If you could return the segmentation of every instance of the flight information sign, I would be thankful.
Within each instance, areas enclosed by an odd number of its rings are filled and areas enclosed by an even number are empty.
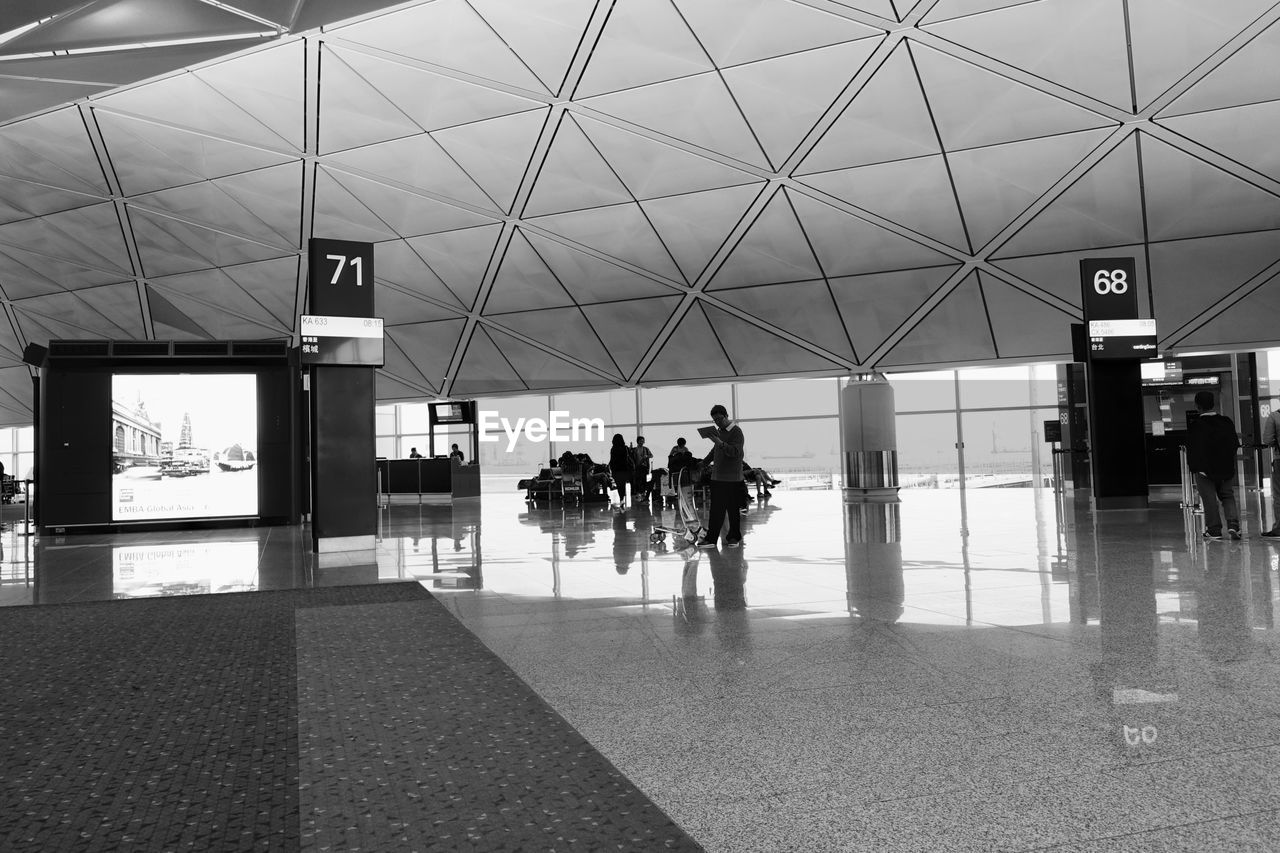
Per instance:
[[[305,365],[328,365],[381,367],[384,363],[383,319],[377,318],[334,316],[302,315],[299,323],[301,363]]]
[[[1088,324],[1088,338],[1089,356],[1093,359],[1149,359],[1158,352],[1155,319],[1116,319],[1112,320],[1091,320]]]

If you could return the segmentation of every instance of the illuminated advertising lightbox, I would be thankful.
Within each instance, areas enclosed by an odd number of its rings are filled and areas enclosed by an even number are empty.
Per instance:
[[[112,377],[112,521],[123,521],[256,516],[258,512],[256,377],[252,374],[117,374]]]

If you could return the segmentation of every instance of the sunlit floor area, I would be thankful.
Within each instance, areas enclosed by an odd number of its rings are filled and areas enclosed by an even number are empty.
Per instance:
[[[1144,511],[1090,512],[1087,498],[1041,489],[906,490],[897,504],[845,505],[836,491],[779,491],[745,513],[743,548],[690,549],[675,508],[527,503],[520,493],[488,493],[478,501],[381,506],[375,563],[331,569],[315,565],[305,527],[153,534],[31,536],[5,507],[0,603],[14,607],[131,598],[417,582],[462,624],[696,844],[710,851],[1061,850],[1065,851],[1280,850],[1280,651],[1276,628],[1278,544],[1259,537],[1257,494],[1248,495],[1244,541],[1202,541],[1198,514],[1163,501]],[[432,811],[432,801],[369,786],[408,822]],[[372,605],[361,621],[343,623],[352,636],[379,634],[382,611]],[[418,724],[398,713],[360,729],[360,738]],[[379,681],[381,691],[422,692],[399,676]],[[422,849],[391,834],[366,849]],[[312,635],[319,644],[346,635],[319,624]],[[377,657],[350,668],[377,678]]]

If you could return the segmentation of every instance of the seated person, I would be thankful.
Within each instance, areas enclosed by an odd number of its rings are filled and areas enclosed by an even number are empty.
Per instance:
[[[758,488],[762,488],[762,497],[771,497],[770,487],[779,484],[781,481],[774,479],[763,468],[754,468],[744,461],[743,463],[744,469],[744,481],[756,483]]]
[[[420,459],[424,458],[422,454],[419,453],[416,447],[411,447],[410,452],[408,458],[413,459]]]
[[[456,458],[460,464],[464,461],[464,455],[460,449],[458,444],[455,443],[451,445],[451,451],[449,455],[450,459]]]

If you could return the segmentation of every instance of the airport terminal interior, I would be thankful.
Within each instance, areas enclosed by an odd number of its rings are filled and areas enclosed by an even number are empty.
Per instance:
[[[14,0],[0,8],[0,642],[0,850],[123,850],[1266,851],[1280,849],[1280,546],[1264,428],[1280,397],[1280,3],[1269,0],[58,0]],[[753,478],[743,498],[742,542],[696,543],[710,500],[693,477],[646,481],[654,493],[626,495],[569,474],[578,453],[607,464],[612,436],[645,441],[661,468],[679,438],[700,458],[715,403],[742,429]],[[339,371],[361,371],[375,405],[351,415],[376,458],[377,486],[343,496],[375,512],[362,549],[326,551],[319,388]],[[1238,427],[1239,538],[1211,539],[1184,453],[1201,391]],[[325,239],[367,247],[341,278],[375,305],[354,337],[377,342],[373,362],[306,362],[318,291],[339,286],[308,252]],[[53,379],[73,361],[100,378],[101,460],[66,464],[70,396]],[[188,368],[180,354],[231,361],[254,347],[278,349],[298,398],[264,403],[264,372]],[[82,492],[114,513],[102,519],[48,515]],[[556,435],[557,417],[600,428]]]

